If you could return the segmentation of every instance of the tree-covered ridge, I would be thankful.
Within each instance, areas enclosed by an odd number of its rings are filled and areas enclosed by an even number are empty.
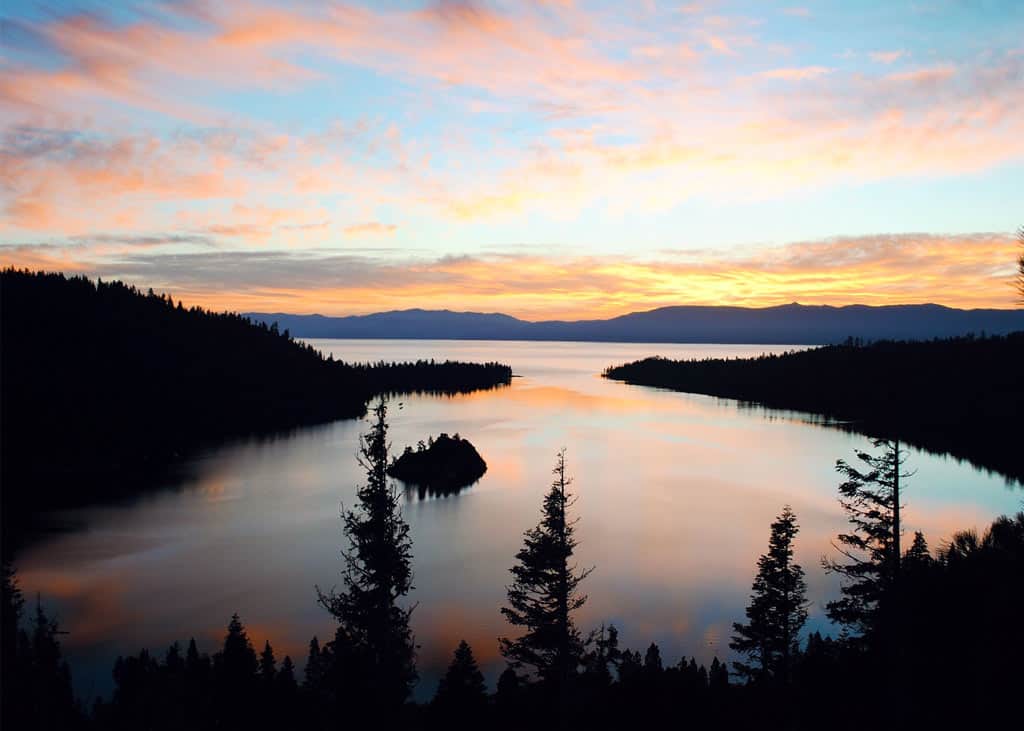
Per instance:
[[[753,358],[731,359],[673,360],[657,357],[607,368],[603,376],[629,383],[730,398],[775,408],[812,412],[843,422],[840,426],[875,437],[902,439],[915,446],[966,460],[1024,482],[1024,453],[1019,444],[1020,414],[1024,413],[1024,331],[1004,336],[972,336],[926,341],[887,341],[865,344],[850,339],[845,344]]]
[[[429,437],[427,442],[420,441],[415,449],[408,445],[401,455],[393,460],[387,470],[387,474],[409,485],[419,487],[424,494],[444,495],[453,493],[479,480],[487,470],[487,465],[471,442],[457,434],[451,436],[442,432],[437,438]]]
[[[451,394],[510,383],[511,369],[506,365],[421,361],[413,363],[348,364],[326,357],[272,325],[256,325],[240,315],[185,307],[168,296],[142,292],[121,282],[92,281],[84,277],[8,269],[0,272],[0,367],[2,371],[2,443],[5,516],[30,514],[40,510],[106,497],[145,482],[126,478],[136,472],[150,473],[198,447],[232,437],[264,433],[364,414],[369,400],[382,392],[425,392]]]

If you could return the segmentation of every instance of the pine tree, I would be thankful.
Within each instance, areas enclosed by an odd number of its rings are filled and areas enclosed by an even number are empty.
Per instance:
[[[319,601],[338,622],[338,630],[331,647],[334,657],[334,692],[348,693],[352,700],[374,711],[393,710],[405,701],[417,676],[415,666],[415,648],[409,621],[412,609],[400,607],[397,602],[412,589],[411,546],[408,525],[401,516],[399,494],[386,475],[389,449],[386,400],[382,398],[373,409],[374,421],[368,434],[362,436],[359,463],[366,470],[367,482],[357,490],[358,507],[343,514],[343,529],[349,544],[344,551],[343,591],[324,593],[317,588]]]
[[[644,661],[644,672],[657,674],[663,670],[663,666],[660,649],[653,641],[646,651]]]
[[[903,560],[903,566],[906,571],[914,570],[931,565],[932,559],[927,542],[922,532],[916,530],[914,539],[911,546],[904,555]]]
[[[749,662],[734,662],[737,673],[752,680],[790,682],[792,661],[798,650],[798,636],[807,618],[806,586],[803,569],[793,562],[793,541],[799,529],[795,515],[788,505],[772,524],[768,552],[758,559],[758,572],[753,583],[751,600],[746,610],[747,623],[733,623],[734,634],[729,647],[747,656]]]
[[[720,662],[717,657],[714,657],[709,670],[709,683],[710,689],[714,692],[721,692],[728,687],[729,681],[729,675],[727,667],[725,663]]]
[[[309,644],[309,650],[306,664],[304,670],[304,679],[303,683],[304,687],[310,690],[316,690],[320,688],[323,672],[321,656],[321,650],[318,638],[314,635]]]
[[[578,592],[579,585],[593,569],[581,571],[569,563],[577,544],[574,534],[576,520],[569,520],[567,514],[574,501],[567,489],[572,480],[566,476],[565,453],[564,449],[558,453],[551,487],[543,502],[541,523],[524,534],[524,546],[516,555],[518,563],[510,569],[515,581],[507,587],[508,605],[500,610],[511,625],[525,628],[526,632],[516,639],[501,638],[501,652],[515,669],[530,665],[542,680],[564,687],[571,676],[575,675],[583,657],[584,643],[571,615],[585,604],[586,596]]]
[[[483,676],[472,653],[472,649],[466,641],[462,640],[454,652],[453,658],[444,677],[440,681],[434,700],[434,707],[444,715],[467,720],[479,714],[486,705],[487,694]]]
[[[599,629],[593,632],[589,642],[594,649],[584,657],[584,664],[588,675],[596,681],[599,687],[606,687],[612,684],[613,680],[611,669],[619,666],[622,655],[618,645],[618,629],[613,625],[606,627],[603,623]]]
[[[259,673],[261,681],[268,687],[272,686],[276,673],[276,662],[272,648],[269,641],[265,641],[265,646],[260,656],[259,665]]]
[[[868,466],[862,471],[839,459],[835,467],[846,479],[839,487],[841,503],[854,530],[838,536],[838,545],[834,544],[847,562],[825,559],[824,566],[827,571],[839,573],[845,580],[841,590],[843,597],[827,605],[828,616],[834,621],[863,636],[880,631],[884,623],[881,604],[888,598],[895,599],[893,592],[898,582],[901,558],[900,541],[901,537],[900,500],[901,481],[913,475],[902,471],[903,452],[897,441],[873,440],[873,445],[884,450],[880,457],[859,450],[857,457]]]

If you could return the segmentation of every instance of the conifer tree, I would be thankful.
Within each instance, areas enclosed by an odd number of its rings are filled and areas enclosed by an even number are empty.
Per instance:
[[[317,588],[319,601],[339,623],[331,649],[334,657],[334,692],[345,693],[374,712],[397,708],[405,701],[416,678],[414,642],[409,622],[412,609],[399,606],[398,601],[412,589],[411,544],[408,525],[401,515],[399,493],[387,476],[389,447],[386,400],[382,398],[372,410],[374,420],[368,434],[362,435],[359,462],[366,472],[367,482],[357,490],[358,507],[343,514],[343,529],[349,545],[344,551],[343,591],[322,592]]]
[[[835,546],[846,562],[828,559],[823,562],[826,570],[840,574],[845,580],[841,589],[842,597],[827,604],[828,617],[862,636],[881,630],[883,623],[881,604],[888,598],[895,600],[893,592],[898,582],[901,558],[900,542],[901,538],[900,497],[901,481],[913,475],[902,468],[904,454],[897,441],[878,439],[873,441],[873,446],[884,450],[880,457],[858,450],[858,458],[868,466],[860,470],[839,459],[835,467],[846,479],[839,487],[841,503],[853,528],[851,532],[839,535]]]
[[[781,682],[790,682],[792,661],[798,650],[798,635],[807,618],[806,586],[803,569],[793,562],[793,541],[799,529],[794,512],[786,505],[782,512],[772,524],[768,552],[758,559],[758,572],[753,582],[751,600],[746,610],[747,622],[733,624],[734,634],[729,647],[747,656],[748,662],[734,662],[737,673],[752,680],[775,680]]]
[[[660,649],[653,641],[646,651],[644,661],[644,668],[647,673],[659,673],[663,670],[663,666]]]
[[[500,610],[512,626],[525,628],[525,633],[516,639],[501,638],[500,643],[502,653],[514,668],[531,667],[541,679],[564,687],[569,678],[576,673],[583,657],[584,643],[572,617],[573,612],[583,606],[587,598],[577,590],[592,569],[581,571],[569,563],[577,544],[574,534],[576,520],[568,519],[568,511],[574,501],[568,490],[571,480],[566,476],[565,449],[557,454],[552,485],[543,502],[541,523],[524,533],[524,546],[516,555],[518,563],[510,569],[515,581],[507,587],[508,605]]]
[[[596,680],[599,687],[605,687],[611,685],[614,680],[610,669],[619,667],[622,655],[618,645],[618,629],[613,625],[606,627],[603,623],[600,628],[592,633],[590,640],[593,650],[586,655],[584,659],[587,674]]]
[[[321,684],[323,672],[321,654],[321,650],[318,638],[314,635],[309,644],[309,650],[306,664],[304,670],[304,679],[303,683],[304,687],[310,690],[318,690]]]
[[[444,714],[465,719],[479,714],[485,706],[487,695],[483,676],[472,653],[472,649],[466,641],[462,640],[454,652],[453,658],[444,676],[440,681],[434,700],[435,707]]]
[[[269,641],[265,641],[265,646],[260,656],[259,663],[259,673],[261,681],[269,688],[272,684],[276,674],[276,660],[271,646]]]

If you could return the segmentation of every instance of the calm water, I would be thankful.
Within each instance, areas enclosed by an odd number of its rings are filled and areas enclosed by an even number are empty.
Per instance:
[[[597,567],[584,586],[591,599],[578,616],[583,629],[614,621],[626,646],[641,648],[656,640],[667,663],[685,653],[705,662],[727,657],[730,623],[742,618],[757,556],[766,548],[770,522],[786,502],[792,505],[802,522],[796,554],[808,573],[812,626],[827,629],[822,604],[836,594],[836,583],[817,567],[835,533],[846,526],[837,504],[834,462],[867,445],[865,438],[808,423],[797,414],[737,408],[736,402],[625,385],[598,377],[604,366],[655,354],[673,357],[743,356],[786,347],[559,343],[320,340],[313,344],[346,360],[403,360],[424,357],[506,361],[518,375],[510,388],[460,397],[406,397],[390,412],[394,450],[444,431],[470,437],[490,467],[482,481],[456,496],[422,500],[410,494],[404,509],[415,543],[414,627],[420,644],[421,696],[432,694],[440,670],[461,638],[469,640],[493,682],[502,666],[496,639],[507,630],[499,613],[507,577],[524,530],[536,524],[556,451],[565,446],[578,500],[580,565]],[[332,621],[315,603],[314,584],[329,588],[339,577],[339,505],[350,504],[361,475],[354,458],[363,421],[351,420],[216,450],[195,460],[195,479],[124,505],[98,507],[76,513],[87,527],[33,546],[17,558],[21,584],[30,598],[38,591],[69,633],[63,640],[82,696],[109,692],[113,658],[146,647],[161,654],[170,642],[195,636],[202,650],[215,651],[231,613],[239,611],[255,643],[270,639],[280,659],[287,652],[302,668],[310,636],[331,637]],[[943,457],[911,451],[910,465],[918,470],[905,492],[907,531],[924,530],[934,548],[955,529],[985,526],[995,515],[1019,510],[1024,492],[1001,479]]]

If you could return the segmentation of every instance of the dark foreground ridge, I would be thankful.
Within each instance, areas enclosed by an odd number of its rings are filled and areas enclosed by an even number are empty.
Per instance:
[[[1024,455],[1019,442],[1021,416],[1024,412],[1024,331],[1002,337],[963,337],[922,342],[880,342],[866,345],[850,340],[846,344],[754,358],[674,361],[662,358],[650,358],[606,369],[603,376],[628,383],[724,397],[775,408],[812,412],[840,421],[838,426],[876,437],[901,438],[918,447],[962,459],[1024,482]]]
[[[249,313],[254,321],[278,325],[303,338],[361,338],[567,341],[673,343],[836,344],[850,336],[867,340],[896,339],[925,339],[978,333],[1003,334],[1024,329],[1024,310],[975,309],[966,311],[933,304],[878,306],[852,305],[841,307],[792,304],[761,308],[713,306],[672,306],[601,320],[528,322],[504,314],[415,309],[345,317],[272,313]]]
[[[274,433],[301,426],[364,415],[368,401],[378,394],[421,392],[452,394],[509,384],[512,370],[506,365],[445,362],[350,364],[327,357],[274,326],[253,323],[241,315],[186,308],[166,295],[144,294],[120,282],[93,282],[85,278],[7,269],[0,274],[0,332],[2,336],[2,464],[4,524],[10,528],[22,528],[24,518],[46,510],[130,493],[150,484],[194,450],[232,438]]]
[[[418,487],[426,494],[444,495],[453,493],[478,481],[488,469],[486,463],[472,444],[458,434],[451,436],[442,432],[436,439],[430,437],[427,443],[421,441],[415,450],[410,446],[388,466],[387,474],[409,485]]]

